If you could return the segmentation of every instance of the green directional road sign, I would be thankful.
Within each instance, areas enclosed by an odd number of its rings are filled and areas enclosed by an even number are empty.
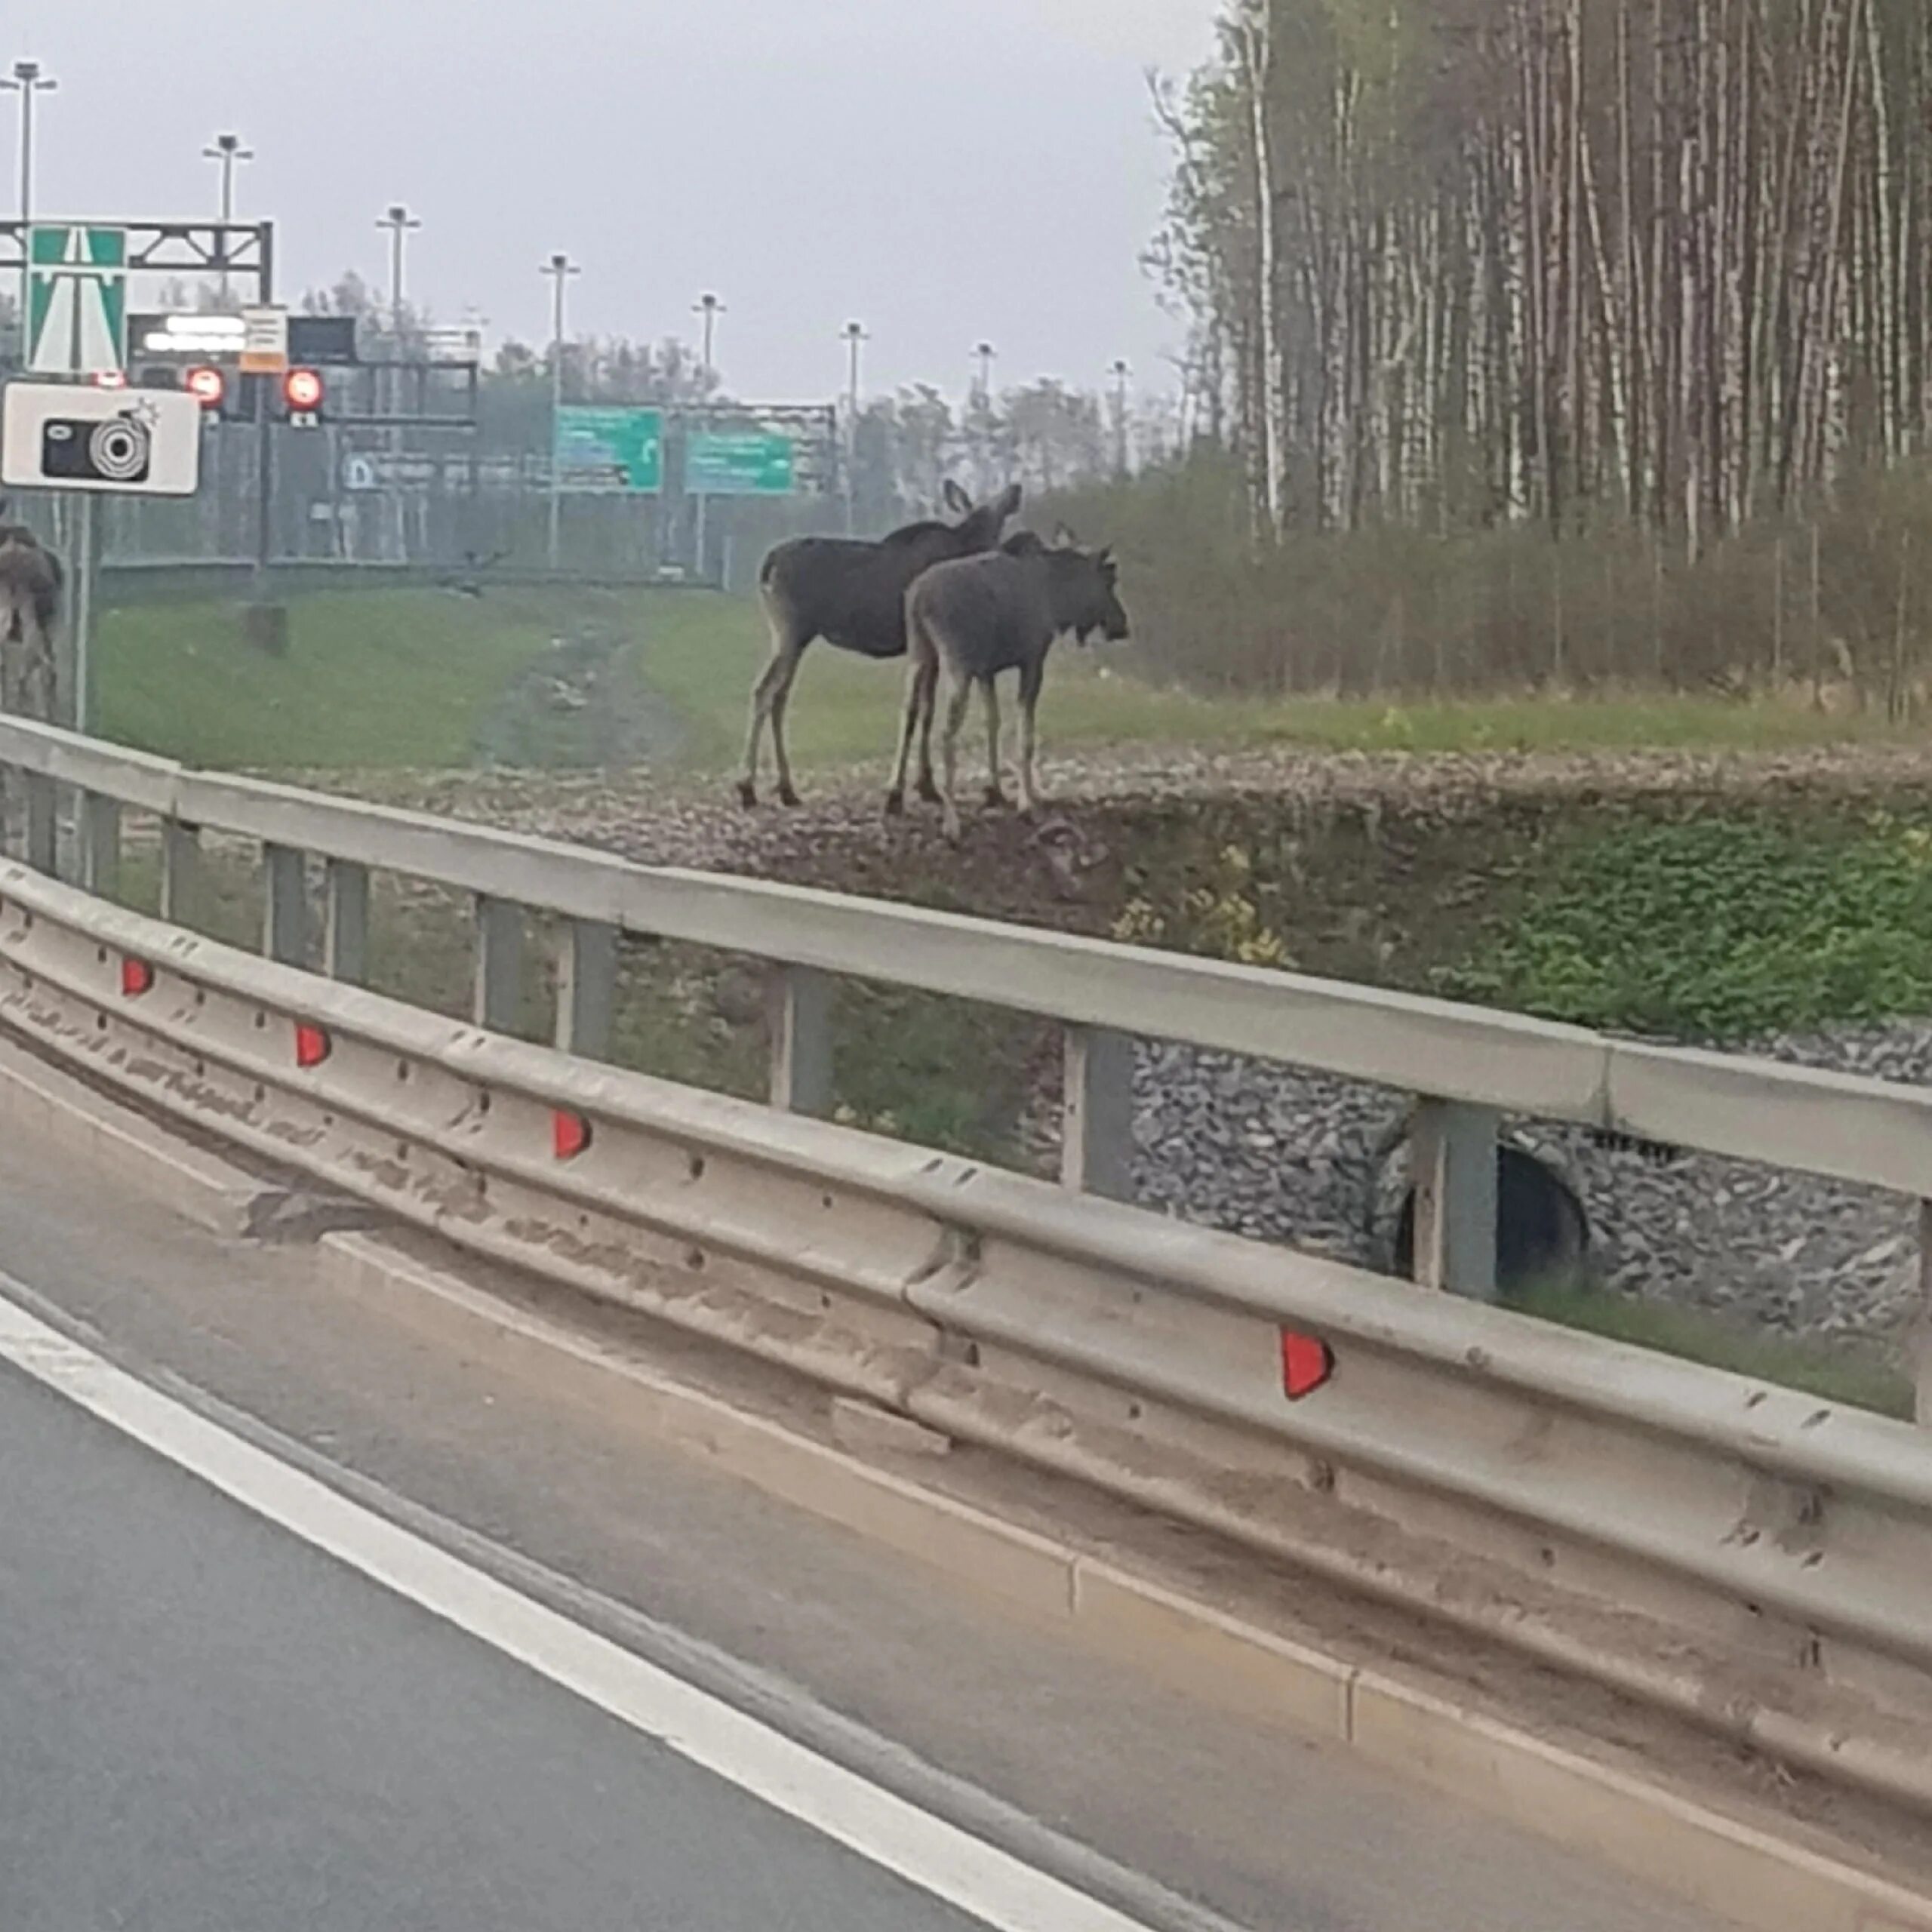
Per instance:
[[[663,415],[655,408],[568,405],[561,408],[556,422],[553,454],[558,484],[565,492],[577,494],[660,494],[663,488]]]
[[[29,300],[26,367],[30,374],[77,376],[125,370],[128,342],[128,253],[126,231],[122,228],[51,224],[32,227],[28,236]]]
[[[685,488],[691,494],[708,496],[790,496],[796,489],[797,450],[792,436],[758,430],[692,431],[687,450]]]

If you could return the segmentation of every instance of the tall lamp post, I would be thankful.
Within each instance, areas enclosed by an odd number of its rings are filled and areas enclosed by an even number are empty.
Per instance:
[[[694,312],[700,316],[702,323],[700,423],[706,420],[703,411],[715,380],[715,346],[718,318],[727,310],[716,294],[706,292],[694,306]],[[695,492],[696,503],[694,533],[696,573],[700,581],[703,581],[707,568],[708,530],[708,495],[701,489]]]
[[[21,99],[19,197],[22,257],[20,302],[23,368],[28,364],[30,345],[28,340],[31,292],[30,234],[33,200],[34,126],[35,96],[57,90],[58,82],[44,74],[40,62],[22,58],[15,61],[10,76],[0,79],[0,88],[20,94]]]
[[[392,332],[400,337],[404,303],[405,244],[408,235],[422,228],[421,220],[411,216],[404,204],[392,204],[376,225],[391,235],[389,301]]]
[[[255,157],[254,151],[243,146],[240,136],[231,132],[218,134],[212,144],[203,149],[203,158],[217,162],[220,171],[220,220],[225,230],[234,220],[235,171],[238,165],[251,162]],[[220,242],[222,262],[219,285],[224,303],[230,291],[230,274],[227,263],[229,238],[224,232]]]
[[[856,533],[856,464],[860,403],[861,360],[863,346],[869,338],[862,323],[856,320],[848,322],[842,334],[848,348],[849,358],[844,489],[845,534],[849,537]]]
[[[561,570],[561,516],[562,491],[561,438],[567,287],[571,278],[582,272],[565,252],[554,252],[540,272],[553,281],[552,324],[551,356],[552,425],[547,553],[549,568],[553,572]]]

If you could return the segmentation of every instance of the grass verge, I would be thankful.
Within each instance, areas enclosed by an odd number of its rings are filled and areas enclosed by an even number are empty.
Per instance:
[[[466,768],[506,743],[496,713],[557,637],[611,640],[628,679],[661,720],[644,740],[663,761],[708,772],[735,762],[743,740],[749,694],[767,652],[764,626],[753,601],[697,592],[492,592],[479,598],[417,590],[320,594],[294,603],[288,655],[272,658],[243,643],[234,606],[189,603],[112,609],[103,614],[99,650],[99,718],[105,736],[210,768],[423,770]],[[1889,735],[1876,718],[1820,712],[1801,703],[1623,694],[1430,703],[1203,697],[1141,681],[1128,657],[1066,648],[1056,651],[1041,717],[1047,751],[1162,743],[1237,750],[1280,744],[1343,752],[1432,752],[1682,749],[1777,749]],[[903,683],[901,667],[866,663],[820,644],[808,654],[790,715],[790,741],[800,766],[824,769],[888,758],[896,746]],[[609,755],[586,740],[582,763]],[[983,755],[976,719],[968,758]]]

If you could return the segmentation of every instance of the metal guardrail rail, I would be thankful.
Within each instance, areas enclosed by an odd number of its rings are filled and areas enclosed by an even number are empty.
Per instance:
[[[1932,1197],[1932,1092],[1734,1058],[1643,1047],[1518,1017],[749,881],[644,867],[592,851],[179,766],[17,720],[0,721],[0,768],[23,794],[21,860],[0,872],[0,1019],[149,1101],[488,1254],[785,1364],[820,1381],[1525,1647],[1814,1767],[1932,1807],[1932,1437],[1918,1429],[1479,1306],[1494,1281],[1495,1133],[1503,1112],[1557,1118]],[[1124,1204],[1132,1039],[1143,1035],[1294,1063],[1415,1093],[1419,1275],[1442,1295],[1146,1214]],[[1067,1130],[1060,1187],[829,1125],[829,978],[844,973],[1054,1017],[1067,1032]],[[620,934],[675,938],[762,957],[774,973],[771,1107],[706,1094],[606,1066]],[[476,909],[475,1014],[459,1023],[364,992],[371,870],[389,870],[471,894]],[[185,930],[204,828],[261,845],[264,959]],[[562,922],[555,1048],[504,1037],[520,989],[521,919],[534,908]],[[160,822],[163,921],[112,905],[126,809]],[[324,931],[310,933],[309,857],[324,863]],[[75,788],[74,838],[58,851],[60,788]]]

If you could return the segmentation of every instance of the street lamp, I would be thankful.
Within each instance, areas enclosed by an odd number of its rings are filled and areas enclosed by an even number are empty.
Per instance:
[[[399,336],[401,328],[404,297],[404,258],[405,236],[410,232],[422,228],[421,220],[411,217],[405,205],[392,204],[376,224],[380,229],[389,232],[391,238],[390,303],[392,330]]]
[[[715,372],[714,349],[718,317],[729,312],[717,295],[706,293],[694,304],[693,312],[702,317],[702,373],[708,388]]]
[[[1128,405],[1131,370],[1129,364],[1124,358],[1115,359],[1109,371],[1114,379],[1115,423],[1116,442],[1115,464],[1117,475],[1124,478],[1129,469]]]
[[[700,408],[709,400],[715,381],[714,349],[718,317],[726,311],[718,296],[707,292],[694,306],[694,312],[702,317],[702,357],[700,379],[703,392],[699,399]],[[695,492],[694,548],[698,578],[703,580],[707,566],[709,503],[708,494],[701,489]],[[698,420],[708,427],[708,420],[700,414]]]
[[[213,144],[202,149],[203,157],[220,164],[220,219],[224,231],[233,223],[235,208],[235,179],[237,165],[253,162],[255,152],[243,146],[240,137],[232,133],[217,134]],[[224,232],[219,242],[220,261],[220,289],[224,301],[230,291],[230,273],[227,263],[230,246],[229,236]]]
[[[582,272],[564,251],[554,252],[540,272],[554,281],[552,349],[552,435],[549,508],[548,555],[549,567],[554,572],[561,568],[561,467],[559,445],[564,389],[563,375],[567,285],[571,278]]]
[[[256,158],[254,152],[242,145],[241,137],[231,132],[218,135],[213,143],[202,150],[204,158],[219,162],[220,174],[220,218],[224,225],[232,222],[235,209],[235,177],[237,165],[251,162]]]
[[[841,334],[849,351],[848,391],[844,488],[845,533],[849,537],[856,532],[856,463],[857,433],[860,407],[860,374],[863,347],[869,337],[862,323],[856,320],[848,322]]]
[[[974,354],[979,366],[978,392],[983,406],[990,410],[992,395],[992,372],[998,352],[992,343],[983,340],[976,346]]]
[[[57,91],[58,82],[45,75],[38,61],[22,58],[14,63],[10,78],[0,78],[0,88],[21,94],[20,155],[19,168],[19,200],[21,231],[22,275],[20,307],[23,366],[29,359],[31,346],[28,341],[31,289],[30,236],[32,202],[34,103],[36,94]]]

